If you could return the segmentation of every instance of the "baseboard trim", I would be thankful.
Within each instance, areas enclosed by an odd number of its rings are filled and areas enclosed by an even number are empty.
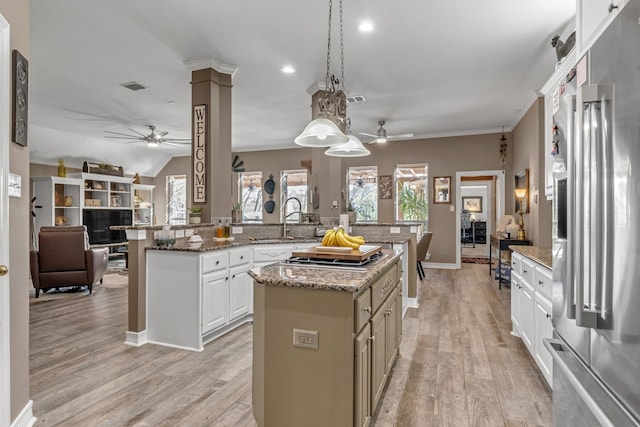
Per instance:
[[[418,309],[419,307],[418,299],[416,298],[408,298],[407,301],[407,307],[410,308],[414,308]]]
[[[455,263],[424,263],[424,264],[427,268],[442,269],[459,269]]]
[[[29,400],[27,404],[11,425],[11,427],[31,427],[36,423],[37,419],[33,414],[33,401]]]
[[[147,343],[148,343],[147,336],[147,332],[146,330],[139,332],[126,331],[126,338],[124,344],[139,347]]]
[[[159,345],[167,347],[190,351],[201,352],[204,350],[204,347],[196,348],[189,347],[171,344],[163,342],[159,342],[148,340],[150,341],[147,341],[148,344],[152,344]]]

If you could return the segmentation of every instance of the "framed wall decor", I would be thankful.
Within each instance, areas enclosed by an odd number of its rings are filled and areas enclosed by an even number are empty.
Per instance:
[[[380,199],[393,199],[393,179],[392,175],[380,175],[379,178],[379,191]]]
[[[471,197],[462,197],[462,209],[467,211],[471,213],[482,213],[482,196],[473,196]]]
[[[23,147],[27,147],[28,111],[28,62],[17,50],[13,50],[12,57],[12,101],[13,105],[12,118],[12,140]]]
[[[438,204],[451,204],[451,176],[445,177],[434,177],[433,186],[433,203]]]

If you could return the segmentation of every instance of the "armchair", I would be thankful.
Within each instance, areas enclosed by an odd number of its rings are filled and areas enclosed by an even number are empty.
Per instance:
[[[107,267],[108,257],[108,248],[92,249],[89,246],[86,226],[41,227],[38,237],[39,250],[30,251],[30,268],[36,299],[41,289],[58,288],[68,286],[87,286],[91,294],[94,283],[98,282],[102,283],[102,279]]]

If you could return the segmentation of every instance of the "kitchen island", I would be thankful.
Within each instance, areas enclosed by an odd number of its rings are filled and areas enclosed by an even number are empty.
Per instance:
[[[248,272],[254,279],[253,386],[253,406],[254,416],[259,426],[362,426],[368,424],[381,396],[385,384],[398,352],[402,327],[401,266],[401,252],[384,250],[382,257],[363,267],[336,267],[308,265],[273,264]]]

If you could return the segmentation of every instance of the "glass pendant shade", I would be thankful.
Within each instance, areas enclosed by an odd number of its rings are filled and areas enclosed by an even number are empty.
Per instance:
[[[364,146],[358,138],[352,135],[348,135],[349,141],[343,144],[337,145],[330,148],[325,151],[325,154],[329,156],[340,157],[361,157],[369,155],[370,151]]]
[[[520,198],[524,198],[526,195],[526,189],[515,189],[515,191],[516,197]]]
[[[349,141],[349,137],[343,133],[333,121],[325,118],[317,118],[308,124],[300,135],[296,137],[294,141],[298,145],[308,147],[330,147],[339,144],[343,144]]]

